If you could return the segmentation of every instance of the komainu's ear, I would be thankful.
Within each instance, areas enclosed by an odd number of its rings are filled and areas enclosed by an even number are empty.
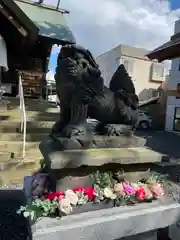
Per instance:
[[[121,64],[116,71],[112,77],[110,82],[109,87],[111,91],[116,92],[120,90],[123,90],[127,92],[128,93],[135,94],[135,88],[131,78],[126,70],[125,66],[122,64]]]

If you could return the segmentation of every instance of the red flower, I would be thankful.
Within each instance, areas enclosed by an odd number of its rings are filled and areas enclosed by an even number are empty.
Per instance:
[[[93,201],[95,197],[95,189],[93,188],[86,188],[84,192],[84,194],[88,196],[89,201]]]
[[[84,192],[85,187],[84,189],[84,187],[76,187],[78,188],[74,188],[73,191],[73,192],[77,193],[75,192]]]
[[[139,201],[143,201],[145,198],[145,194],[146,196],[145,191],[143,187],[141,187],[137,190],[136,195],[137,193],[137,198]]]
[[[54,200],[55,198],[62,199],[64,195],[64,193],[62,192],[50,192],[52,193],[47,193],[44,197],[46,198],[44,199],[50,200]]]
[[[95,190],[96,189],[92,188],[78,187],[76,188],[75,188],[72,190],[76,193],[77,192],[83,192],[85,196],[87,196],[89,200],[89,201],[93,201],[95,197]]]

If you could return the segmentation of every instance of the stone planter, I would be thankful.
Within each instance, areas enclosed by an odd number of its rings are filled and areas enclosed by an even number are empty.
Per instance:
[[[95,211],[81,213],[63,217],[60,219],[43,218],[38,221],[32,226],[33,240],[44,240],[48,239],[59,240],[60,237],[64,240],[68,240],[72,238],[75,240],[83,239],[90,240],[94,239],[113,240],[117,239],[120,240],[167,240],[164,238],[159,238],[157,233],[159,229],[166,228],[174,223],[178,220],[180,213],[180,204],[168,199],[161,201],[158,200],[151,203],[144,203],[131,206],[116,207],[109,209],[103,209]]]
[[[71,215],[83,213],[93,211],[104,209],[113,208],[114,206],[114,201],[107,201],[109,202],[104,201],[97,204],[93,203],[90,202],[84,205],[73,207],[73,213],[72,211]]]

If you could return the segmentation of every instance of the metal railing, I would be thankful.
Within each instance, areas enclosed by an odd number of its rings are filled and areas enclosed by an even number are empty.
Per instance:
[[[23,132],[23,147],[22,156],[23,160],[25,158],[26,148],[26,125],[27,121],[26,114],[25,104],[24,97],[23,87],[22,83],[21,74],[19,74],[19,91],[20,107],[21,117],[20,130],[22,134]]]

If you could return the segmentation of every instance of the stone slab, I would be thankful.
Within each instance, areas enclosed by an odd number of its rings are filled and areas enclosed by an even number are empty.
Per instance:
[[[127,237],[119,239],[120,240],[157,240],[157,231],[151,231],[144,233],[140,234]]]
[[[25,195],[22,189],[16,189],[17,186],[8,186],[8,188],[6,189],[0,189],[0,239],[4,240],[7,239],[15,239],[20,240],[31,239],[31,232],[30,225],[27,219],[26,219],[22,216],[18,214],[17,215],[17,210],[21,207],[19,206],[25,205],[27,204]]]
[[[107,136],[101,136],[93,135],[93,143],[96,147],[101,148],[114,148],[133,147],[141,147],[145,145],[146,141],[146,139],[141,137],[133,136],[129,137],[123,136],[111,136],[105,137]]]
[[[71,150],[61,151],[55,148],[54,150],[53,141],[45,141],[40,144],[40,150],[44,158],[45,164],[51,169],[74,168],[76,168],[84,165],[89,166],[99,166],[110,163],[127,164],[150,163],[160,162],[162,158],[162,154],[160,154],[147,148],[138,147],[134,148],[135,147],[127,148],[108,148],[81,150]]]
[[[169,232],[169,236],[171,240],[179,240],[180,238],[180,223],[179,222],[175,224],[174,223],[171,227],[170,225]]]
[[[56,149],[56,145],[58,150],[60,145],[61,146],[67,150],[74,150],[90,148],[118,148],[137,147],[141,147],[145,145],[146,141],[146,139],[141,137],[133,136],[102,136],[93,134],[92,135],[93,131],[90,127],[87,127],[87,136],[79,137],[78,139],[72,138],[64,138],[57,136],[54,133],[52,138],[55,140],[53,144],[54,145],[54,149]]]
[[[150,203],[139,204],[134,206],[115,207],[115,208],[83,213],[77,215],[73,215],[65,217],[59,220],[57,219],[43,218],[34,224],[32,227],[33,240],[44,240],[48,239],[59,240],[60,237],[64,240],[68,240],[72,238],[72,236],[74,240],[83,240],[81,239],[90,240],[112,240],[119,239],[142,233],[149,232],[160,228],[164,228],[173,224],[178,221],[180,214],[180,205],[176,202],[168,198],[164,198],[163,200]],[[144,238],[150,240],[154,240],[157,238],[149,238]],[[126,238],[129,240],[132,238]]]

